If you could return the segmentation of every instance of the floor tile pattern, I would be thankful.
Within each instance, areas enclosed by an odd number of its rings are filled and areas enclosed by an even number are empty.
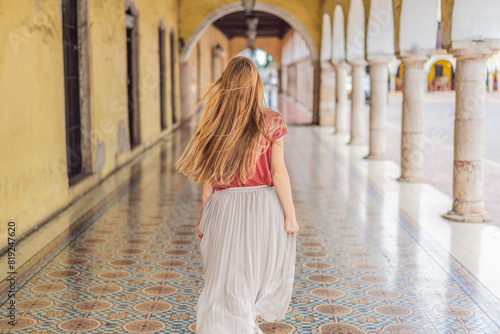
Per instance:
[[[330,154],[327,141],[318,144],[324,135],[314,129],[305,127],[291,127],[286,143],[286,159],[291,178],[300,230],[298,235],[294,291],[286,318],[274,323],[261,322],[260,326],[265,333],[384,333],[500,333],[499,320],[493,316],[495,310],[484,309],[480,300],[471,296],[457,276],[451,275],[417,237],[394,216],[387,213],[383,203],[348,167]],[[163,144],[160,167],[148,172],[157,175],[146,182],[141,178],[91,225],[47,264],[17,292],[18,321],[14,329],[7,325],[7,318],[0,319],[0,333],[140,333],[195,333],[195,315],[194,306],[203,287],[203,268],[194,228],[199,216],[200,188],[174,172],[173,164],[187,138],[186,131],[179,131]],[[2,305],[2,314],[6,314],[6,305]]]

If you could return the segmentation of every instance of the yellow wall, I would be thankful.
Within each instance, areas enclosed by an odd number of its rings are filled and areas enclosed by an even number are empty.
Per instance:
[[[230,58],[230,43],[228,38],[218,29],[211,24],[203,34],[191,53],[188,63],[188,73],[189,83],[188,92],[189,96],[188,98],[189,104],[184,106],[187,115],[191,115],[196,112],[195,108],[198,102],[198,94],[201,98],[207,90],[210,84],[214,81],[213,74],[213,48],[218,44],[224,52],[224,56],[222,61],[221,74]],[[199,57],[200,65],[200,71],[197,70],[198,62],[198,47],[200,53]],[[198,75],[200,76],[198,80]]]
[[[398,66],[399,72],[399,76],[396,76],[395,79],[396,91],[402,91],[403,79],[403,66],[401,62]]]
[[[126,72],[125,4],[131,0],[81,0],[88,4],[89,24],[89,62],[90,98],[85,100],[90,106],[90,127],[89,136],[91,173],[75,184],[69,185],[66,167],[65,105],[62,40],[61,6],[59,0],[29,1],[0,0],[0,47],[0,221],[13,220],[18,222],[18,239],[35,228],[88,191],[111,173],[157,141],[171,129],[170,76],[170,47],[169,36],[172,28],[175,32],[175,48],[180,35],[186,41],[210,13],[227,4],[241,4],[234,0],[209,1],[187,0],[134,0],[138,11],[139,55],[139,102],[141,143],[131,151],[129,145]],[[180,50],[176,50],[176,105],[177,120],[181,119],[181,108],[187,108],[191,115],[197,102],[198,93],[203,94],[213,80],[212,49],[218,43],[225,52],[221,67],[221,72],[235,49],[226,36],[213,26],[209,26],[198,42],[200,53],[200,72],[195,50],[190,55],[187,68],[182,74],[194,88],[194,94],[180,97]],[[262,2],[277,7],[289,16],[293,16],[307,29],[318,51],[321,38],[321,2],[308,3],[297,0],[263,0]],[[158,48],[158,28],[160,20],[164,22],[166,35],[165,48],[167,77],[165,91],[168,129],[162,132],[160,128],[160,106]],[[281,42],[277,39],[258,39],[257,44],[272,54],[278,65],[281,61]],[[6,225],[0,225],[0,233],[5,233]],[[1,240],[0,249],[5,246],[5,240]]]
[[[22,236],[76,199],[116,169],[165,134],[160,132],[158,66],[158,25],[160,18],[165,22],[167,38],[171,27],[177,32],[177,0],[137,0],[135,3],[139,11],[139,85],[143,93],[140,104],[141,143],[134,151],[129,150],[128,130],[126,74],[125,7],[124,0],[89,0],[90,40],[90,55],[92,154],[95,161],[94,173],[76,184],[69,187],[66,169],[65,122],[61,14],[60,1],[20,1],[0,0],[2,29],[0,35],[0,128],[0,221],[15,220],[18,227],[17,238]],[[170,111],[170,80],[167,72],[166,107]],[[166,38],[166,68],[169,69],[169,42]],[[179,87],[177,83],[176,106],[180,106]],[[0,234],[5,234],[6,224],[0,224]],[[5,246],[6,241],[2,239],[0,249]],[[178,69],[175,80],[179,82]]]
[[[277,37],[258,37],[255,41],[255,48],[259,48],[262,49],[272,56],[275,64],[277,68],[281,68],[281,55],[282,41]],[[248,48],[248,42],[246,38],[242,37],[234,37],[230,40],[231,58],[235,56],[240,52]]]
[[[220,46],[224,52],[224,59],[222,63],[226,65],[230,58],[230,47],[229,40],[220,30],[213,26],[210,26],[205,32],[198,43],[200,47],[200,65],[201,69],[200,86],[202,96],[207,90],[210,84],[218,78],[213,77],[213,63],[212,50],[216,45],[220,45]]]

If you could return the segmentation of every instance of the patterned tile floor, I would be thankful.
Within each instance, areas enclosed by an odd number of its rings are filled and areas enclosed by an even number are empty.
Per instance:
[[[261,322],[260,326],[265,333],[382,333],[480,333],[489,334],[500,333],[499,301],[458,263],[451,261],[402,211],[395,214],[388,212],[384,197],[368,184],[335,151],[328,138],[331,134],[316,127],[291,127],[286,142],[286,158],[291,179],[298,220],[301,227],[298,237],[294,291],[286,318],[276,323]],[[200,188],[174,172],[172,165],[188,139],[189,129],[182,129],[163,142],[158,167],[148,171],[149,177],[143,176],[91,225],[52,259],[17,292],[18,323],[12,329],[5,318],[0,320],[0,333],[125,333],[195,333],[195,312],[193,307],[203,286],[203,267],[193,227],[199,216]],[[1,307],[2,315],[7,315],[7,304]]]

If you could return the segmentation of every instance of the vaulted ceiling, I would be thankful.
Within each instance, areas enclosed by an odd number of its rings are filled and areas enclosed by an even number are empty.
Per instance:
[[[252,15],[258,19],[257,32],[257,37],[277,37],[281,39],[290,28],[289,24],[275,15],[259,11],[253,11]],[[225,34],[228,38],[239,37],[245,37],[247,29],[246,22],[247,17],[243,11],[231,13],[217,20],[213,24]]]

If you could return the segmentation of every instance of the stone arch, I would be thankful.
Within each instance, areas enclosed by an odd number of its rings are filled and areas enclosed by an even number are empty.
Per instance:
[[[435,55],[430,58],[424,65],[425,73],[428,74],[431,69],[431,66],[436,62],[440,60],[444,60],[450,63],[451,64],[454,71],[456,70],[456,61],[451,55],[443,54],[438,54],[440,55]]]
[[[221,7],[209,14],[190,36],[183,49],[181,55],[181,62],[187,62],[192,50],[203,33],[214,21],[228,14],[242,10],[241,3],[238,2]],[[313,60],[318,60],[318,55],[315,44],[309,32],[301,22],[295,17],[286,11],[278,7],[268,4],[257,2],[254,8],[255,11],[261,11],[270,13],[279,17],[288,23],[292,27],[302,35],[311,54]]]
[[[498,22],[500,19],[500,2],[495,0],[481,0],[478,4],[465,1],[460,1],[442,0],[442,37],[443,47],[448,48],[453,47],[452,43],[474,41],[500,42],[500,32],[498,28]]]
[[[367,32],[366,51],[368,57],[376,55],[394,55],[394,20],[392,0],[373,0],[371,1]]]
[[[436,49],[436,41],[438,29],[438,23],[437,19],[438,9],[438,0],[422,0],[416,1],[400,0],[395,2],[395,8],[399,8],[399,15],[396,15],[395,26],[396,33],[395,42],[396,52],[402,54],[420,52],[428,53]]]
[[[323,15],[322,29],[321,50],[321,61],[327,61],[331,60],[332,54],[331,46],[332,40],[331,34],[332,30],[331,22],[329,14],[325,12]]]
[[[338,62],[345,61],[345,44],[344,21],[344,16],[342,7],[339,3],[335,8],[334,14],[332,44],[332,62]]]

